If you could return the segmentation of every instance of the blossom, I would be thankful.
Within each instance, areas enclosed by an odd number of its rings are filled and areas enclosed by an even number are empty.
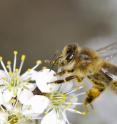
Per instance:
[[[36,119],[40,118],[40,115],[43,114],[43,113],[48,106],[49,102],[49,99],[46,97],[42,95],[36,95],[34,96],[26,102],[23,106],[23,111],[24,109],[23,113],[25,116],[29,116],[33,118],[31,119]]]
[[[0,106],[0,124],[25,124],[23,123],[28,124],[29,124],[29,120],[31,122],[30,118],[23,115],[22,112],[23,114],[22,106],[18,106],[13,109],[8,109],[4,106]]]
[[[77,106],[81,106],[84,104],[80,102],[79,101],[79,100],[76,94],[74,94],[75,91],[80,89],[81,88],[83,87],[78,87],[80,88],[77,88],[65,93],[64,91],[59,90],[54,92],[50,94],[48,94],[48,97],[50,101],[50,103],[48,107],[48,108],[45,113],[46,113],[45,117],[42,120],[41,124],[47,124],[49,121],[49,123],[53,121],[54,119],[55,123],[56,124],[70,124],[70,123],[67,118],[66,113],[67,111],[76,113],[80,114],[85,115],[85,112],[80,112],[82,111],[77,110],[76,106],[79,107]],[[84,92],[81,93],[77,95],[83,95],[86,93]]]
[[[12,69],[11,61],[9,61],[8,60],[7,65],[6,67],[3,61],[2,57],[0,57],[0,62],[2,66],[3,70],[0,70],[0,97],[1,95],[0,100],[0,104],[4,104],[10,102],[11,99],[15,97],[22,103],[24,103],[28,99],[33,96],[32,90],[33,91],[35,87],[35,83],[32,82],[34,81],[33,74],[37,73],[36,72],[35,70],[41,63],[41,61],[37,61],[36,67],[35,65],[33,68],[29,69],[25,72],[22,75],[21,72],[26,56],[24,55],[21,56],[21,62],[19,68],[17,68],[17,58],[18,52],[16,51],[14,51],[14,58],[13,67]]]
[[[36,75],[37,78],[36,83],[38,87],[42,91],[43,96],[39,95],[37,95],[31,98],[31,100],[29,100],[28,105],[31,106],[32,110],[33,110],[33,114],[41,114],[45,113],[45,116],[42,118],[41,123],[42,124],[47,124],[51,123],[58,124],[70,124],[70,123],[67,118],[66,113],[67,111],[76,113],[84,115],[85,113],[86,112],[82,112],[76,109],[78,106],[82,106],[84,104],[80,102],[79,101],[78,96],[86,94],[84,93],[86,92],[81,92],[77,94],[75,94],[75,92],[83,88],[83,86],[80,86],[76,88],[71,87],[72,86],[67,83],[63,85],[65,86],[60,85],[56,85],[52,83],[52,84],[47,82],[50,82],[58,79],[57,78],[55,75],[54,77],[55,73],[53,70],[45,69],[41,71]],[[66,90],[68,86],[70,86],[69,92],[68,90],[65,91],[63,87],[66,87]],[[42,97],[44,98],[41,98]]]
[[[73,112],[84,115],[86,113],[75,109],[77,108],[75,107],[81,106],[84,104],[80,102],[79,101],[78,96],[83,94],[84,96],[85,92],[77,94],[74,92],[78,91],[84,87],[80,86],[76,88],[73,87],[73,83],[71,82],[64,84],[59,84],[57,85],[53,83],[49,83],[62,78],[63,77],[54,76],[57,74],[52,70],[46,68],[38,72],[34,70],[41,64],[41,61],[37,61],[37,64],[32,68],[21,74],[21,72],[26,56],[24,55],[21,56],[21,62],[19,68],[17,68],[17,56],[18,52],[14,50],[14,56],[13,69],[9,60],[6,67],[4,63],[2,57],[0,57],[0,62],[4,70],[0,70],[0,119],[0,123],[3,124],[18,124],[27,123],[27,121],[35,119],[41,119],[41,124],[46,124],[51,123],[54,121],[55,124],[69,124],[69,122],[66,115],[67,111],[72,112]],[[40,91],[38,94],[34,94],[34,90],[37,86]]]

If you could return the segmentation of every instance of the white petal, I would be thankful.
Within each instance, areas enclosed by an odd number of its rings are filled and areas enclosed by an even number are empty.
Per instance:
[[[18,99],[22,104],[26,104],[29,99],[33,96],[33,93],[31,91],[24,89],[26,90],[21,91],[18,95]]]
[[[36,88],[36,84],[34,83],[35,84],[31,83],[33,84],[29,83],[28,85],[25,86],[31,91],[32,91]]]
[[[36,76],[35,74],[36,78],[35,76],[36,82],[36,83],[39,89],[43,92],[48,92],[49,93],[54,91],[58,89],[59,86],[55,84],[51,83],[53,84],[49,84],[47,83],[52,82],[58,79],[57,78],[57,77],[54,76],[55,72],[51,70],[50,72],[50,69],[43,69],[41,72],[40,70]]]
[[[57,115],[54,110],[50,112],[46,115],[44,115],[46,116],[42,119],[41,124],[66,124],[64,120],[57,117]],[[60,114],[60,116],[61,116],[61,115]]]
[[[4,104],[3,95],[1,91],[0,92],[0,105],[3,104]]]
[[[33,75],[37,75],[35,74],[39,72],[32,70],[34,71],[28,71],[24,73],[21,77],[22,80],[25,81],[29,79],[31,79],[33,81],[34,80],[35,81],[34,77],[36,77]],[[33,91],[36,87],[36,83],[29,83],[25,86],[30,90]]]
[[[76,103],[78,102],[78,97],[74,97],[75,95],[76,94],[72,94],[73,97],[70,98],[71,103]],[[75,108],[77,106],[74,104],[70,107],[73,108]],[[69,101],[69,100],[68,99],[68,101]]]
[[[35,113],[39,113],[39,114],[43,113],[46,108],[48,107],[49,103],[49,99],[47,97],[39,95],[36,95],[34,96],[29,100],[28,105],[30,105],[32,109],[33,112]]]
[[[31,110],[29,106],[29,109],[27,106],[23,106],[22,110],[22,114],[26,117],[31,117],[33,119],[39,119],[40,117],[38,113],[34,113],[32,110],[32,108]]]
[[[4,124],[6,121],[8,117],[8,115],[9,114],[0,112],[0,124]]]
[[[78,102],[78,97],[73,97],[71,99],[72,103]],[[75,96],[75,94],[73,95]]]
[[[3,99],[5,103],[7,103],[12,99],[10,98],[14,97],[13,91],[5,90],[3,93]]]
[[[72,89],[73,85],[73,83],[69,82],[61,84],[60,92],[61,91],[65,93],[68,92]]]
[[[1,78],[7,78],[7,77],[6,73],[2,70],[0,70],[0,84],[3,84],[3,79]]]
[[[14,106],[10,103],[4,103],[5,108],[9,111],[12,111],[14,108]]]
[[[5,72],[3,71],[5,70],[0,70],[0,79],[2,77],[6,77],[7,76]]]
[[[34,75],[39,72],[32,70],[34,71],[27,71],[23,74],[21,75],[21,79],[24,80],[26,80],[30,78],[30,79],[35,80],[35,76]]]

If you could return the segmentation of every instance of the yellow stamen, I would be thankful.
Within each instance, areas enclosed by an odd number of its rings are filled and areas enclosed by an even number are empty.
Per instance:
[[[22,68],[25,60],[26,59],[26,55],[23,54],[21,57],[21,61],[19,69],[19,75],[20,73]]]
[[[3,57],[0,56],[0,61],[2,61]]]
[[[0,62],[6,74],[9,76],[8,72],[5,65],[1,56],[0,57]]]
[[[31,71],[36,69],[42,62],[43,61],[39,60],[35,63],[37,64],[31,69]]]
[[[16,72],[20,71],[18,70],[20,69],[16,68]]]
[[[8,116],[8,120],[9,124],[17,124],[18,120],[18,117],[17,116],[13,114],[13,115]]]
[[[36,65],[39,65],[43,62],[40,60],[39,59],[36,63],[38,64]]]
[[[11,61],[7,61],[7,67],[9,70],[9,72],[12,72],[11,65]]]
[[[58,106],[65,103],[66,99],[67,99],[67,95],[63,93],[56,92],[52,93],[49,97],[49,98],[54,106]]]
[[[14,55],[17,55],[18,53],[15,49],[14,51]]]
[[[25,61],[26,57],[27,56],[23,54],[21,57],[21,61]]]
[[[13,72],[14,72],[16,68],[17,56],[18,52],[16,51],[14,51],[14,59]]]
[[[10,65],[11,65],[11,61],[7,61],[7,64]]]

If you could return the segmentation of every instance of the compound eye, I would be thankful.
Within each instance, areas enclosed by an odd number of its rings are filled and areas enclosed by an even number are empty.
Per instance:
[[[73,60],[74,56],[74,54],[68,54],[66,58],[67,62],[69,62]]]

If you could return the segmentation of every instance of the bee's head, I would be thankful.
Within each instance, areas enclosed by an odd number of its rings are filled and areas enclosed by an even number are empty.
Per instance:
[[[76,44],[68,44],[68,45],[64,47],[59,59],[58,60],[58,64],[59,66],[63,66],[73,62],[77,56],[78,56],[80,47]]]

